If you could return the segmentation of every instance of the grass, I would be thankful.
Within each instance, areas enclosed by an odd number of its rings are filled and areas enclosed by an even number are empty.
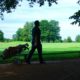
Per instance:
[[[80,43],[42,43],[43,49],[43,58],[46,60],[62,60],[67,59],[80,58]],[[10,42],[6,43],[8,42],[0,43],[0,54],[2,54],[3,50],[9,47],[10,46],[15,46],[19,44],[23,44],[26,42],[22,42],[18,41],[19,42]],[[25,52],[21,52],[23,53],[19,56],[16,57],[22,60],[24,59],[24,56],[22,55],[27,54],[29,53],[27,51],[23,51]],[[33,55],[32,60],[38,60],[38,57],[37,52],[36,50],[34,54],[36,55]],[[14,60],[15,57],[12,58],[7,60],[8,61]],[[31,44],[28,42],[30,45],[31,48]]]
[[[19,44],[24,44],[26,42],[16,41],[14,42],[3,42],[5,43],[1,42],[0,43],[0,51],[2,51],[7,48],[11,46],[15,46]]]
[[[48,51],[50,52],[53,51],[51,52],[56,51],[76,51],[80,50],[80,43],[43,43],[43,47],[44,51]]]

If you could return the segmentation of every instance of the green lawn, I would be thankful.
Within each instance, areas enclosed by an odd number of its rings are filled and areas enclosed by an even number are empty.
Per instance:
[[[43,49],[43,51],[47,52],[51,53],[49,52],[60,51],[76,51],[80,50],[80,43],[42,43]],[[18,41],[19,42],[10,42],[6,43],[8,42],[2,43],[0,43],[0,51],[2,51],[10,46],[15,46],[19,44],[24,44],[26,42],[22,42]],[[28,42],[30,46],[32,45]]]
[[[58,52],[63,51],[76,51],[80,50],[80,43],[43,43],[43,50],[50,53],[51,52],[53,52],[60,51]]]
[[[45,60],[60,60],[69,59],[76,58],[80,58],[80,43],[42,43],[43,49],[43,56]],[[9,47],[10,46],[15,46],[19,44],[23,44],[26,42],[22,42],[18,41],[19,42],[10,42],[6,43],[8,42],[2,43],[0,43],[0,54],[2,54],[3,50]],[[28,54],[29,51],[24,51],[20,56],[16,56],[19,57],[21,59],[25,58],[23,56],[24,54]],[[35,50],[35,55],[33,55],[32,60],[38,60],[37,50],[36,52]],[[31,44],[28,42],[30,46],[28,47],[31,47]]]

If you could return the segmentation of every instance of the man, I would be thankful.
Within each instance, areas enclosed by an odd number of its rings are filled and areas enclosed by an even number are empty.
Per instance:
[[[38,20],[37,19],[34,23],[35,26],[34,27],[32,30],[32,47],[29,53],[28,57],[26,61],[29,65],[30,63],[30,61],[33,54],[35,50],[36,49],[37,49],[40,63],[45,63],[43,62],[42,53],[42,45],[40,40],[41,34],[40,27],[39,29],[40,24]]]

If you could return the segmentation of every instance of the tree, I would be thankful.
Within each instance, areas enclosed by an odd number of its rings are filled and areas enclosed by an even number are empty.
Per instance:
[[[17,33],[13,35],[13,40],[22,41],[30,41],[31,39],[31,35],[32,23],[27,22],[24,26],[23,28],[19,28],[16,32]]]
[[[68,37],[66,38],[68,39],[64,39],[63,42],[72,42],[72,40],[70,36]]]
[[[16,35],[16,38],[15,39],[19,41],[22,41],[22,30],[24,29],[20,28],[17,30],[15,37]]]
[[[9,13],[12,12],[12,9],[15,9],[19,2],[19,1],[23,1],[21,0],[0,0],[0,18],[3,19],[3,13],[5,12]]]
[[[74,13],[74,15],[68,18],[70,19],[74,19],[74,21],[70,24],[78,24],[80,27],[80,9],[78,12]]]
[[[70,36],[67,38],[67,42],[72,42],[72,40]]]
[[[51,20],[49,23],[49,39],[54,41],[61,40],[61,37],[59,33],[60,31],[59,22],[54,20]]]
[[[18,5],[20,1],[24,1],[22,0],[0,0],[0,18],[3,19],[3,13],[5,12],[9,13],[12,12],[12,9],[15,9],[17,5]],[[30,6],[33,7],[34,3],[38,3],[40,6],[44,5],[46,1],[47,1],[50,7],[52,5],[52,3],[56,3],[57,5],[58,1],[57,3],[58,0],[26,0],[28,1]],[[70,17],[70,19],[74,19],[74,23],[73,21],[72,24],[77,24],[77,22],[80,26],[80,9],[79,11],[74,14],[74,15]],[[78,0],[78,4],[80,4],[80,0]]]
[[[13,34],[12,39],[13,37],[13,41],[17,41],[17,35],[15,34]]]
[[[0,29],[0,41],[3,42],[4,40],[4,34]]]
[[[40,24],[41,28],[40,26],[41,30],[41,34],[42,32],[41,37],[42,42],[43,41],[46,41],[48,39],[46,39],[48,35],[48,32],[49,28],[48,30],[49,26],[49,22],[46,20],[41,20],[40,22],[41,26]]]
[[[11,13],[13,9],[15,9],[19,3],[20,2],[24,0],[0,0],[0,18],[3,19],[3,14],[4,12]],[[44,5],[44,4],[46,0],[26,0],[28,1],[30,6],[32,7],[34,4],[34,3],[38,3],[40,6]],[[56,3],[57,5],[57,0],[47,0],[47,1],[50,7],[52,4],[52,3]]]
[[[31,31],[33,26],[32,22],[28,22],[24,25],[23,30],[23,34],[22,35],[23,41],[30,41],[31,39]]]
[[[74,21],[70,24],[78,24],[80,27],[80,10],[78,10],[78,11],[73,14],[75,15],[70,16],[69,19],[74,19]],[[78,4],[80,5],[80,0],[78,0]]]
[[[41,26],[40,24],[41,34],[41,40],[44,41],[48,42],[53,41],[57,40],[55,41],[60,40],[61,40],[61,38],[59,34],[60,28],[59,27],[59,23],[57,21],[53,20],[50,21],[50,22],[47,20],[41,20],[40,22]],[[17,34],[13,36],[14,41],[15,40],[26,41],[31,41],[31,36],[33,25],[33,23],[31,22],[27,22],[24,26],[23,28],[19,28],[16,33]],[[16,40],[16,38],[17,38],[17,39]]]
[[[80,35],[77,35],[75,39],[76,42],[80,42]]]
[[[41,37],[42,41],[47,41],[48,42],[53,41],[54,42],[56,40],[60,40],[61,38],[59,34],[60,30],[58,21],[53,20],[49,21],[45,20],[43,20],[39,23],[41,23],[41,28],[40,26],[42,34]]]

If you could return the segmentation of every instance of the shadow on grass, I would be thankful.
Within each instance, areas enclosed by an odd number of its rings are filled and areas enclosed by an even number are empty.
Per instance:
[[[45,61],[49,61],[60,60],[73,59],[79,59],[80,57],[80,51],[57,51],[55,52],[49,52],[51,53],[45,52],[43,53],[43,57]],[[21,63],[25,61],[25,55],[27,58],[28,53],[25,52],[19,55],[14,56],[8,59],[7,58],[5,62],[0,56],[0,64],[3,63],[13,63],[17,61],[17,62]],[[38,53],[36,52],[35,52],[32,57],[31,61],[39,61]],[[0,55],[2,52],[3,51],[0,51]]]
[[[2,56],[3,51],[0,51],[0,64],[4,62],[3,61],[1,54]]]
[[[49,61],[58,60],[73,59],[79,59],[80,57],[80,51],[61,51],[59,52],[58,50],[57,52],[53,52],[47,53],[49,52],[44,52],[43,55],[44,60],[48,61],[51,60]],[[36,52],[35,56],[34,54],[32,60],[40,60],[38,58],[38,54]]]

